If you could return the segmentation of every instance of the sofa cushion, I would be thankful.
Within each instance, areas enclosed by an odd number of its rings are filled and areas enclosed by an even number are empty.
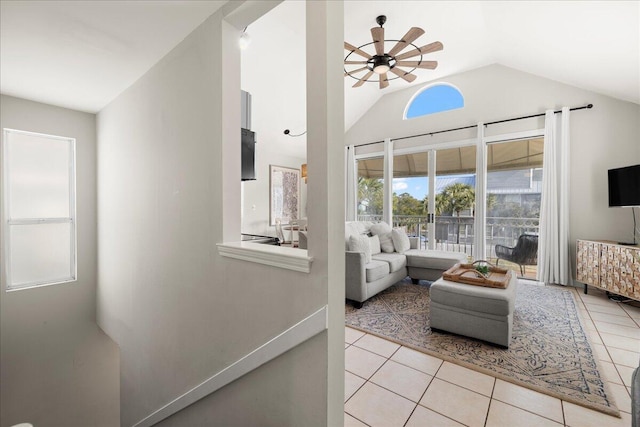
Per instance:
[[[385,277],[390,273],[390,268],[388,263],[384,261],[373,260],[365,265],[366,277],[366,282],[372,282]]]
[[[365,235],[352,235],[349,239],[349,250],[353,252],[360,252],[364,253],[365,257],[365,263],[369,263],[371,260],[371,250],[369,242],[369,237]]]
[[[408,237],[404,229],[398,227],[392,228],[392,239],[395,250],[397,252],[400,254],[404,254],[408,250],[409,250],[411,245]]]
[[[376,235],[379,237],[381,249],[384,252],[391,253],[395,250],[392,239],[392,230],[390,226],[384,222],[380,222],[371,226],[370,231],[372,235]]]
[[[369,242],[371,250],[371,255],[380,254],[381,250],[379,236],[375,235],[369,237]]]
[[[420,268],[433,269],[445,271],[457,263],[467,262],[467,255],[463,253],[431,250],[426,250],[410,249],[403,254],[407,257],[407,265],[411,267],[416,267]]]
[[[387,262],[389,265],[391,273],[398,271],[406,267],[406,256],[396,253],[380,253],[372,256],[373,261],[374,260]]]

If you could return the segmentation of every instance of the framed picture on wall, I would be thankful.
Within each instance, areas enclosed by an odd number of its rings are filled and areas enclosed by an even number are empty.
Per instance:
[[[300,171],[296,169],[272,165],[270,165],[270,225],[275,225],[276,219],[281,219],[283,224],[289,223],[291,219],[296,219],[299,217],[300,203]]]

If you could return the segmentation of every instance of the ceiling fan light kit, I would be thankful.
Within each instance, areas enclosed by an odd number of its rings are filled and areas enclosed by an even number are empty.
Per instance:
[[[376,23],[380,26],[371,28],[372,42],[357,47],[345,42],[344,47],[349,52],[344,59],[345,75],[357,80],[353,87],[360,87],[366,82],[379,82],[380,89],[386,88],[389,84],[389,80],[394,80],[400,78],[408,82],[412,82],[416,79],[416,75],[411,73],[417,69],[434,69],[438,66],[437,61],[423,61],[423,55],[442,50],[443,44],[438,41],[419,47],[412,43],[426,32],[422,29],[414,26],[405,34],[401,40],[389,40],[384,38],[385,33],[383,26],[386,21],[386,15],[381,15],[376,18]],[[375,54],[370,54],[361,48],[374,44]],[[397,42],[389,52],[385,52],[385,42]],[[351,59],[352,54],[360,56],[365,60]],[[411,45],[413,50],[400,54],[403,50]],[[412,58],[420,56],[419,60],[404,61],[405,59]],[[358,77],[356,74],[367,70],[363,76]],[[360,66],[347,71],[347,66],[348,66]],[[393,73],[396,77],[389,78],[387,72]],[[375,74],[379,78],[376,80],[371,78]],[[406,67],[411,69],[405,70],[399,67]]]

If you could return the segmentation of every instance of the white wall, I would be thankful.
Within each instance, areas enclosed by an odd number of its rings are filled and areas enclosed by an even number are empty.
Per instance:
[[[215,243],[240,237],[240,57],[229,41],[238,36],[217,12],[98,115],[99,223],[99,272],[98,317],[100,324],[121,345],[121,425],[130,426],[234,362],[328,303],[328,249],[316,250],[310,275],[219,257]],[[329,359],[343,356],[343,323],[335,334],[322,333],[165,421],[163,425],[281,425],[327,425]],[[327,235],[327,221],[318,224],[315,232]],[[342,383],[342,366],[332,372]],[[341,406],[343,389],[338,389],[337,401]],[[344,276],[344,269],[331,273]]]
[[[77,239],[78,279],[73,282],[37,288],[6,292],[6,279],[3,274],[0,295],[0,376],[1,398],[0,425],[4,427],[21,422],[30,422],[37,426],[113,426],[119,423],[119,366],[118,347],[96,326],[96,253],[97,249],[96,164],[96,131],[94,115],[2,95],[0,99],[0,128],[9,128],[75,138],[77,165]],[[1,266],[4,271],[4,252]]]
[[[465,108],[402,121],[403,110],[411,97],[421,86],[387,94],[366,113],[346,134],[346,144],[355,144],[429,132],[543,112],[547,109],[559,109],[563,106],[572,107],[594,103],[593,109],[571,112],[571,152],[570,199],[571,221],[570,241],[575,253],[575,239],[607,239],[625,242],[632,239],[632,215],[630,209],[608,208],[607,169],[640,163],[640,106],[498,65],[493,65],[452,76],[444,80],[459,88],[465,99]],[[488,127],[484,133],[488,136],[544,127],[543,118],[518,121]],[[416,143],[427,145],[444,140],[464,139],[475,135],[475,131],[462,131],[418,139]]]
[[[269,226],[270,204],[269,169],[270,165],[282,166],[300,170],[301,165],[307,162],[306,158],[294,157],[278,152],[269,149],[267,140],[263,145],[260,141],[256,145],[256,181],[246,181],[242,182],[243,192],[242,233],[276,236],[275,226]],[[307,185],[301,177],[300,184],[300,218],[307,218]]]
[[[243,206],[242,233],[276,236],[275,227],[269,225],[269,164],[299,169],[303,163],[307,163],[307,135],[292,137],[284,134],[284,129],[290,129],[292,135],[307,131],[306,108],[306,86],[305,41],[306,30],[305,19],[306,3],[299,1],[285,1],[247,27],[252,41],[248,48],[241,52],[242,67],[241,74],[242,89],[252,94],[252,130],[257,133],[256,155],[256,181],[246,181],[243,185]],[[301,192],[300,218],[306,217],[307,193],[307,184],[302,180],[300,184]],[[274,59],[274,46],[286,46],[286,54]],[[277,68],[275,72],[265,71],[268,63]]]

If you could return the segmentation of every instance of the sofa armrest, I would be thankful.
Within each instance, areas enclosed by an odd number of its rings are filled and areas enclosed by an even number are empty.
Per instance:
[[[360,252],[345,251],[345,278],[346,298],[356,301],[362,302],[367,299],[366,284],[365,261],[365,253]]]
[[[419,237],[409,237],[410,245],[410,249],[418,249],[419,243]]]

